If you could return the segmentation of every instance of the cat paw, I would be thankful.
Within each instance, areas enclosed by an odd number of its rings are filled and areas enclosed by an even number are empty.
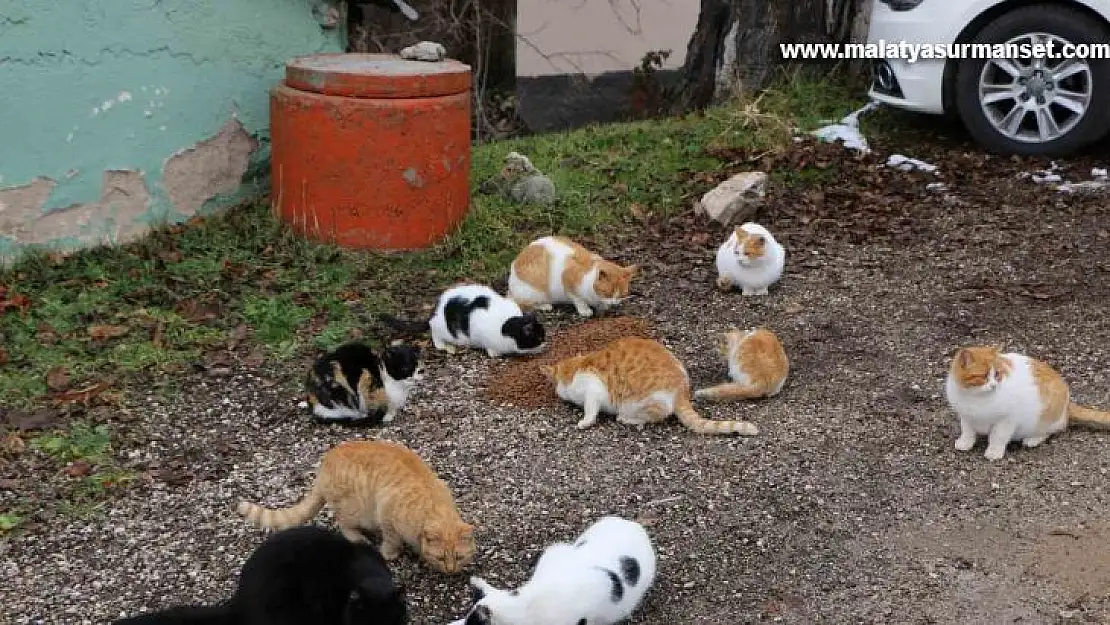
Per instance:
[[[448,344],[434,344],[434,346],[437,350],[442,351],[448,354],[452,354],[452,355],[457,353],[457,349],[455,346]]]
[[[577,429],[581,430],[586,429],[592,426],[596,423],[596,419],[582,418],[576,425]]]
[[[499,358],[501,354],[497,351],[492,349],[487,349],[486,351],[488,356],[491,358]]]
[[[992,447],[988,447],[984,454],[985,458],[990,461],[994,461],[1001,460],[1005,455],[1005,448]]]
[[[576,307],[577,314],[583,317],[591,317],[595,314],[591,307],[586,306],[584,307]]]
[[[389,423],[393,421],[396,416],[396,413],[392,413],[388,412],[383,416],[383,420],[382,418],[383,423]]]
[[[1034,448],[1045,442],[1047,440],[1047,436],[1038,436],[1036,437],[1028,437],[1022,440],[1023,446],[1027,448]]]
[[[718,277],[716,281],[716,285],[719,290],[728,292],[727,291],[731,290],[733,285],[731,280],[725,277]]]
[[[954,446],[956,450],[963,452],[970,451],[975,446],[976,438],[973,434],[972,436],[962,436],[957,439]]]
[[[549,312],[553,310],[554,306],[550,303],[544,303],[542,304],[538,304],[532,307],[536,310],[543,312]]]

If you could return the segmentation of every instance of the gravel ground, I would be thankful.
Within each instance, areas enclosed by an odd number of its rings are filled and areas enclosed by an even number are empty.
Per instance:
[[[755,438],[705,437],[686,432],[677,422],[640,431],[606,420],[584,433],[574,428],[578,410],[565,406],[525,409],[491,404],[481,392],[494,369],[484,355],[430,356],[428,379],[392,428],[358,431],[312,425],[295,407],[300,368],[237,372],[227,379],[183,378],[188,400],[129,409],[133,446],[119,455],[148,477],[88,523],[56,517],[0,543],[0,605],[8,623],[98,623],[145,608],[222,598],[232,591],[236,570],[263,534],[233,514],[240,497],[285,506],[300,498],[323,451],[350,437],[379,436],[411,445],[452,485],[465,517],[479,525],[479,573],[498,585],[522,582],[529,559],[550,541],[570,538],[601,514],[619,514],[646,522],[659,550],[661,576],[633,623],[732,625],[740,623],[1109,623],[1110,614],[1110,433],[1072,429],[1035,450],[1014,449],[998,464],[951,448],[958,430],[940,392],[949,357],[959,344],[997,341],[1048,360],[1063,372],[1081,403],[1110,407],[1110,250],[1106,199],[1066,197],[1014,175],[1032,164],[985,157],[944,139],[932,139],[912,155],[941,165],[948,193],[926,192],[929,175],[901,173],[801,143],[777,164],[830,163],[838,170],[829,183],[776,190],[761,218],[789,249],[787,276],[768,298],[754,299],[714,291],[713,251],[727,231],[686,217],[666,223],[648,219],[613,257],[645,263],[637,297],[620,312],[649,320],[701,385],[718,382],[726,373],[714,347],[715,335],[730,326],[768,325],[779,334],[792,361],[792,376],[779,398],[704,408],[711,417],[742,416],[761,425]],[[431,573],[406,556],[396,570],[409,589],[414,624],[444,625],[466,608],[466,579]],[[1072,175],[1086,176],[1094,156],[1069,160]],[[732,166],[710,175],[716,180],[746,166],[738,153]],[[563,311],[552,316],[555,328],[575,321]]]

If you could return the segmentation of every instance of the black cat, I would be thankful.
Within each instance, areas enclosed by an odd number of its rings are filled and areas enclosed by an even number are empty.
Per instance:
[[[272,534],[249,557],[241,570],[236,591],[232,598],[213,606],[180,606],[158,612],[116,620],[112,625],[406,625],[408,618],[403,589],[397,585],[384,559],[375,547],[366,543],[353,543],[338,533],[318,526],[307,525],[288,529]]]

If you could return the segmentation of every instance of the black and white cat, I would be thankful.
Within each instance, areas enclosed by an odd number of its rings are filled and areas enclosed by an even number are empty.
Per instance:
[[[306,387],[311,413],[318,422],[344,422],[355,425],[378,425],[391,422],[406,403],[410,392],[423,377],[419,348],[409,345],[391,345],[382,351],[380,357],[367,345],[357,342],[351,342],[342,345],[317,359],[308,373]]]
[[[455,621],[450,625],[610,625],[627,620],[641,604],[656,575],[656,556],[649,535],[639,523],[608,515],[593,523],[573,544],[556,543],[546,548],[536,564],[533,574],[525,584],[514,590],[499,590],[476,576],[470,579],[476,601],[465,618]]]
[[[225,602],[209,606],[182,606],[117,620],[111,625],[323,625],[404,625],[409,621],[403,589],[395,583],[393,575],[378,550],[368,543],[352,543],[337,532],[317,526],[307,525],[279,531],[266,538],[247,559],[240,573],[235,594]]]
[[[387,317],[382,319],[395,327],[419,331],[430,330],[432,341],[437,349],[454,354],[459,347],[483,349],[492,357],[521,354],[533,354],[541,352],[545,348],[546,334],[543,325],[533,313],[524,313],[516,303],[484,285],[466,284],[446,289],[439,298],[434,312],[428,322],[406,322]]]

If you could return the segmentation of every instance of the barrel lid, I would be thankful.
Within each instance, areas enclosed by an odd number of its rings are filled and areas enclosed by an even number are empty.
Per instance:
[[[415,98],[451,95],[466,92],[470,87],[470,66],[448,58],[438,62],[412,61],[390,54],[344,53],[322,53],[291,59],[286,66],[286,84],[291,88],[328,95],[364,98]]]

